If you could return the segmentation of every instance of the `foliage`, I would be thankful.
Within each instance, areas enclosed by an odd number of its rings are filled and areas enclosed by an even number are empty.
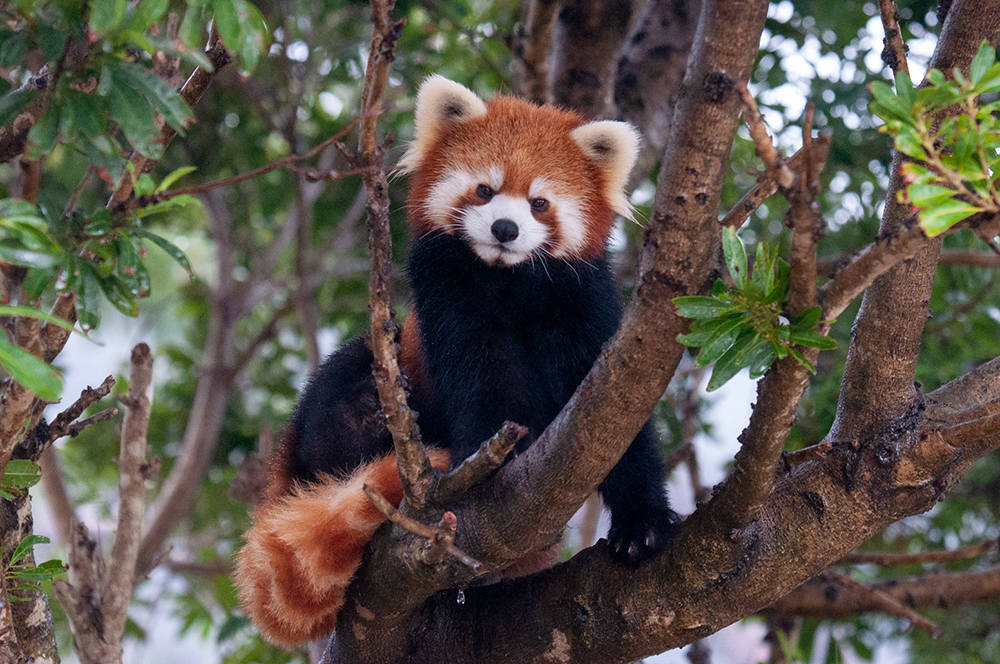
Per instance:
[[[49,560],[33,566],[27,557],[33,553],[35,544],[50,544],[49,538],[37,535],[28,535],[16,547],[4,569],[4,575],[8,592],[22,590],[37,591],[36,583],[43,581],[51,581],[55,578],[65,576],[66,567],[60,560]],[[11,595],[10,602],[28,601],[28,598]],[[2,557],[2,547],[0,547],[0,557]]]
[[[901,169],[907,185],[900,193],[900,200],[916,208],[921,225],[930,236],[938,235],[977,212],[1000,213],[1000,201],[996,175],[1000,162],[1000,101],[986,102],[981,96],[1000,91],[1000,62],[996,62],[996,51],[984,41],[971,65],[968,79],[957,68],[950,79],[934,68],[927,73],[928,85],[915,90],[906,72],[896,74],[896,92],[880,80],[871,84],[873,99],[870,110],[886,122],[879,130],[892,136],[897,150],[914,160],[904,164]]]
[[[772,249],[764,242],[758,243],[753,272],[748,269],[745,248],[733,229],[726,228],[723,237],[723,247],[726,263],[734,283],[733,287],[727,287],[724,281],[717,281],[710,296],[687,296],[673,299],[679,315],[694,319],[690,333],[677,336],[685,346],[701,348],[696,361],[698,367],[716,363],[707,388],[709,392],[719,388],[744,368],[749,368],[751,379],[763,375],[775,360],[790,356],[814,373],[816,368],[794,346],[833,349],[837,342],[811,329],[820,321],[822,309],[819,305],[806,310],[789,322],[781,314],[781,305],[789,290],[789,265],[777,255],[777,247]]]
[[[0,497],[7,500],[12,500],[18,495],[23,494],[26,490],[39,482],[41,478],[39,465],[29,460],[17,459],[12,459],[8,463],[0,485]]]

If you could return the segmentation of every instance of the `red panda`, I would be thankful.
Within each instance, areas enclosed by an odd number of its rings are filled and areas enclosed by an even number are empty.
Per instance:
[[[408,220],[414,236],[408,269],[414,303],[400,335],[400,361],[411,382],[411,401],[436,468],[459,464],[508,419],[529,428],[518,449],[529,446],[565,405],[619,324],[623,311],[605,249],[617,215],[632,216],[624,188],[638,151],[638,133],[624,122],[587,122],[573,112],[501,95],[485,102],[464,86],[434,75],[420,87],[416,108],[415,137],[399,165],[410,177]],[[236,580],[244,610],[264,635],[279,644],[293,644],[330,633],[366,543],[384,519],[360,490],[363,483],[372,484],[397,505],[402,494],[371,371],[372,356],[364,339],[356,339],[329,357],[310,379],[271,466],[270,484],[237,560]],[[622,561],[637,565],[662,549],[673,532],[676,517],[668,506],[656,431],[650,420],[599,488],[612,516],[609,545]]]

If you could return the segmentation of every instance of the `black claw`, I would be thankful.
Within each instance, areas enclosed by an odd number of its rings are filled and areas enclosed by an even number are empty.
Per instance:
[[[675,531],[677,518],[670,509],[649,508],[629,515],[629,519],[616,519],[612,514],[612,527],[609,536],[609,544],[615,557],[630,564],[639,564],[650,559],[663,550]]]

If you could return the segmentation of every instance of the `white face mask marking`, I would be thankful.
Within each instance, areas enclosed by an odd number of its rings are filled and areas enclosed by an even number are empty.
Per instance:
[[[548,229],[532,216],[530,204],[527,200],[499,193],[487,203],[467,208],[461,218],[462,228],[476,254],[486,262],[491,264],[499,262],[508,265],[514,265],[525,260],[548,240]],[[501,220],[506,220],[516,225],[516,237],[503,243],[497,236],[508,237],[510,227],[504,224],[506,232],[494,231],[494,225]]]
[[[538,177],[533,180],[529,189],[529,199],[543,198],[549,201],[555,212],[560,232],[560,242],[551,252],[552,256],[558,258],[577,256],[584,246],[586,231],[586,223],[582,208],[578,201],[568,196],[560,195],[546,179]]]

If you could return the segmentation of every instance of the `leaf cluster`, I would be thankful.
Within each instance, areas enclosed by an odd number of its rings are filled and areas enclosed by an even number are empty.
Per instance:
[[[749,368],[751,379],[763,375],[775,360],[790,356],[815,373],[815,368],[795,346],[829,349],[837,346],[835,341],[811,329],[821,320],[821,306],[810,308],[789,323],[781,314],[781,305],[788,293],[790,270],[789,265],[777,255],[777,247],[771,250],[765,242],[758,243],[754,268],[751,273],[748,267],[745,248],[733,229],[727,228],[722,239],[726,263],[734,284],[731,288],[722,280],[716,281],[711,296],[678,297],[673,300],[679,315],[694,319],[690,333],[679,335],[678,340],[686,346],[701,348],[696,361],[697,367],[715,363],[707,389],[713,391],[724,384],[743,368]]]
[[[911,159],[900,168],[907,185],[899,192],[899,200],[914,207],[921,225],[930,237],[938,235],[977,212],[1000,213],[1000,203],[996,175],[1000,162],[1000,101],[983,102],[981,95],[1000,92],[1000,63],[996,62],[996,51],[984,41],[971,64],[968,78],[956,67],[951,79],[935,68],[927,73],[927,85],[916,90],[906,72],[897,73],[895,93],[887,84],[880,81],[872,83],[870,87],[874,99],[869,106],[870,111],[886,122],[879,130],[892,136],[897,150]]]
[[[4,576],[8,586],[8,592],[21,590],[36,591],[37,587],[32,584],[44,581],[51,581],[55,578],[65,576],[66,565],[62,561],[54,559],[34,565],[27,558],[33,551],[34,544],[50,544],[49,538],[37,535],[28,535],[18,544],[4,570]],[[11,602],[29,601],[29,598],[21,597],[11,594],[9,598]],[[0,555],[2,555],[2,547],[0,547]]]

